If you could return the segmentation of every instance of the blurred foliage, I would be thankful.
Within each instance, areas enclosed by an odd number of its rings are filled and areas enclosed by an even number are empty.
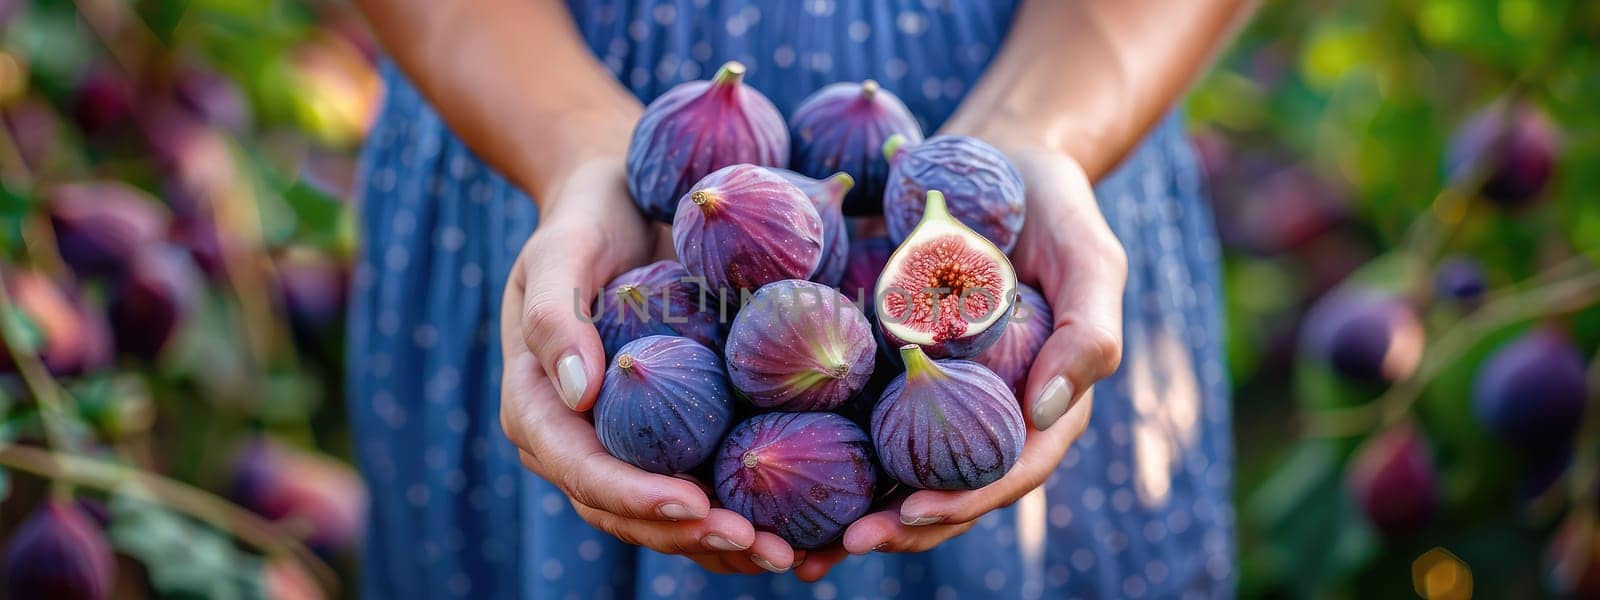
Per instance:
[[[349,440],[342,405],[342,307],[354,240],[352,193],[355,153],[381,102],[375,43],[352,8],[338,0],[3,0],[0,5],[0,271],[5,302],[0,304],[0,377],[0,540],[26,520],[43,495],[80,498],[101,523],[119,558],[115,583],[118,594],[199,597],[306,597],[350,585],[365,499],[348,465],[318,455],[348,455]],[[262,438],[289,449],[268,460],[256,456]],[[327,485],[308,490],[283,472]],[[51,460],[39,448],[90,462]]]
[[[1393,596],[1406,586],[1444,598],[1470,589],[1489,598],[1597,593],[1580,574],[1597,559],[1595,543],[1557,543],[1558,528],[1592,542],[1595,487],[1596,346],[1600,344],[1600,319],[1594,277],[1600,244],[1600,4],[1579,0],[1360,0],[1269,3],[1187,105],[1196,141],[1210,178],[1226,259],[1228,350],[1234,380],[1241,591],[1245,596]],[[1559,456],[1534,458],[1492,433],[1473,404],[1483,366],[1492,353],[1530,328],[1560,332],[1588,361],[1587,424]],[[1404,300],[1422,328],[1413,335],[1374,326],[1369,336],[1422,344],[1421,357],[1397,377],[1371,382],[1338,374],[1304,320],[1318,299],[1353,291],[1379,290]],[[1449,164],[1470,146],[1469,121],[1519,101],[1546,113],[1559,139],[1554,172],[1535,199],[1509,203],[1493,201],[1490,182],[1463,176]],[[1425,440],[1441,500],[1414,531],[1385,533],[1371,526],[1350,486],[1365,477],[1349,464],[1364,439],[1390,425],[1415,421]],[[1480,267],[1488,290],[1479,301],[1453,299],[1435,281],[1435,268],[1448,256]],[[1404,496],[1432,486],[1390,477],[1384,495]],[[1510,400],[1542,411],[1538,389]],[[1471,580],[1452,575],[1456,591],[1439,583],[1460,564]]]

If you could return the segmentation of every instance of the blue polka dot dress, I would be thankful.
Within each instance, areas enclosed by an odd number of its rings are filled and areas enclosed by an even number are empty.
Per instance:
[[[1075,597],[1176,598],[1231,596],[1234,579],[1230,409],[1220,335],[1219,256],[1197,164],[1175,118],[1169,118],[1097,189],[1102,209],[1131,257],[1125,302],[1125,360],[1119,372],[1098,386],[1092,424],[1045,485],[1012,507],[986,515],[973,530],[927,553],[851,556],[819,583],[805,584],[790,575],[726,576],[707,573],[687,559],[630,547],[586,525],[557,490],[525,470],[499,428],[499,357],[496,320],[504,282],[518,250],[538,222],[534,203],[470,153],[398,71],[388,66],[389,96],[364,154],[363,257],[356,271],[350,330],[349,394],[358,461],[372,492],[373,506],[362,571],[362,593],[371,598],[840,598]],[[569,3],[583,38],[611,72],[645,102],[683,81],[707,77],[726,59],[746,63],[749,81],[787,113],[809,93],[832,81],[874,79],[903,99],[931,133],[951,114],[1002,44],[1015,3],[1009,1],[909,0],[880,1],[576,0]]]

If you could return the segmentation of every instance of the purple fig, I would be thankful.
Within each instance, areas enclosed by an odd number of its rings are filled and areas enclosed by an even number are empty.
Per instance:
[[[1447,169],[1454,180],[1479,182],[1482,196],[1500,206],[1511,207],[1524,206],[1535,200],[1548,185],[1556,169],[1561,149],[1560,136],[1547,114],[1529,100],[1514,100],[1509,108],[1504,99],[1482,109],[1463,125],[1452,141],[1447,159]]]
[[[248,442],[235,461],[232,483],[232,496],[239,504],[273,521],[297,523],[298,530],[307,532],[306,545],[325,555],[354,548],[364,535],[368,503],[367,491],[360,477],[350,466],[334,458],[282,444],[267,438],[257,438]]]
[[[1371,524],[1386,535],[1398,535],[1416,531],[1428,523],[1436,510],[1440,501],[1437,477],[1426,442],[1411,424],[1403,423],[1372,436],[1358,448],[1347,469],[1346,488]]]
[[[1302,327],[1302,346],[1313,356],[1327,363],[1339,375],[1353,380],[1370,383],[1390,383],[1409,377],[1420,362],[1425,341],[1424,330],[1416,314],[1402,298],[1372,290],[1334,291],[1317,301],[1308,312]]]
[[[201,122],[232,132],[239,132],[245,129],[250,119],[248,102],[233,81],[220,73],[200,67],[189,67],[182,70],[172,83],[172,93],[177,104]]]
[[[1434,279],[1435,295],[1441,299],[1453,301],[1471,306],[1481,300],[1487,288],[1487,282],[1481,265],[1475,260],[1465,257],[1453,257],[1442,262],[1436,269]]]
[[[973,360],[988,367],[1004,380],[1016,394],[1021,395],[1034,360],[1053,331],[1054,320],[1051,309],[1044,297],[1031,287],[1023,284],[1017,284],[1017,298],[1013,305],[1011,314],[1002,325],[1006,329],[993,346],[976,356]]]
[[[294,247],[280,254],[274,262],[276,288],[282,295],[285,311],[296,334],[306,340],[314,340],[336,329],[345,309],[348,277],[345,267],[333,257],[309,247]]]
[[[873,304],[870,300],[875,290],[877,281],[895,248],[895,244],[885,236],[875,236],[864,239],[852,240],[849,247],[847,266],[839,284],[840,289],[846,297],[865,306],[867,311],[872,309]]]
[[[139,248],[162,238],[166,234],[170,216],[157,201],[138,189],[119,182],[103,181],[65,184],[55,187],[49,194],[49,210],[61,256],[80,275],[118,275]]]
[[[841,171],[849,174],[860,185],[850,191],[844,202],[844,213],[852,215],[874,215],[883,213],[882,197],[890,168],[882,149],[889,136],[899,135],[909,143],[916,144],[923,140],[922,128],[901,100],[872,79],[859,83],[841,82],[828,85],[809,96],[796,108],[789,121],[792,167],[804,175],[822,178]]]
[[[215,281],[223,281],[226,277],[226,262],[222,237],[215,220],[205,216],[197,215],[175,220],[169,233],[173,242],[185,248],[209,279]]]
[[[846,193],[854,187],[854,180],[848,173],[839,172],[822,179],[815,179],[784,169],[773,168],[773,171],[798,188],[811,199],[821,219],[823,230],[823,245],[820,263],[810,280],[826,285],[833,286],[839,283],[848,265],[849,239],[848,227],[841,211],[841,204]]]
[[[891,348],[914,343],[936,358],[969,358],[978,355],[998,340],[1006,328],[1000,324],[1009,313],[1017,282],[1011,263],[997,247],[950,215],[941,192],[930,189],[922,219],[891,256],[875,287],[876,317],[885,341]]]
[[[734,428],[720,450],[714,466],[715,487],[720,503],[750,520],[757,529],[772,532],[799,549],[819,548],[837,539],[851,523],[866,513],[872,501],[876,474],[866,433],[847,419],[832,413],[774,412],[753,417]]]
[[[1024,184],[1018,171],[999,150],[975,137],[940,135],[928,139],[923,143],[908,147],[904,138],[894,135],[885,143],[884,152],[892,164],[882,206],[890,238],[901,244],[922,220],[925,194],[938,189],[946,195],[950,213],[958,220],[989,240],[1004,253],[1010,253],[1015,246],[1023,225],[1025,212]]]
[[[900,482],[922,489],[957,490],[978,489],[1001,478],[1018,461],[1026,436],[1026,426],[1016,396],[1002,379],[983,365],[967,360],[932,360],[917,346],[908,344],[899,350],[907,372],[894,380],[884,391],[871,417],[874,445],[884,470]]]
[[[134,99],[134,91],[131,83],[118,67],[108,62],[96,61],[86,69],[75,90],[71,109],[72,117],[86,134],[93,135],[104,132],[124,122],[131,116]]]
[[[773,281],[809,278],[820,264],[823,247],[823,225],[815,207],[801,190],[766,169],[750,165],[733,165],[714,172],[702,179],[680,200],[672,229],[675,251],[688,272],[704,279],[709,292],[720,297],[732,290],[745,289],[753,290]]]
[[[1543,328],[1533,330],[1497,349],[1480,368],[1474,384],[1474,406],[1478,418],[1488,430],[1519,449],[1538,454],[1567,448],[1584,414],[1587,395],[1585,362],[1578,350],[1559,332]]]
[[[722,66],[711,80],[686,82],[673,88],[649,104],[633,132],[626,163],[628,189],[642,212],[650,218],[665,222],[671,221],[680,199],[700,179],[724,167],[744,163],[773,167],[786,166],[789,160],[789,138],[782,116],[769,100],[758,91],[742,82],[746,67],[738,62],[728,62]]]
[[[99,527],[73,503],[49,499],[22,525],[9,541],[3,577],[7,597],[17,599],[99,600],[110,597],[115,573],[115,558]]]
[[[203,277],[186,250],[163,244],[154,244],[140,249],[130,262],[128,269],[109,308],[109,312],[117,347],[121,351],[143,359],[151,359],[157,356],[178,329],[198,308],[204,293]]]
[[[759,408],[792,411],[823,411],[836,409],[860,390],[872,372],[876,348],[870,324],[854,304],[830,287],[802,280],[785,280],[761,287],[734,319],[725,351],[731,384]]]
[[[60,286],[44,275],[31,272],[17,272],[6,276],[7,290],[21,315],[38,335],[34,350],[49,372],[58,376],[79,375],[97,370],[109,364],[113,358],[110,328],[99,311],[90,310],[79,296]],[[4,349],[4,340],[0,340],[0,372],[15,369],[9,350]]]
[[[1341,190],[1306,169],[1291,165],[1242,183],[1243,189],[1234,195],[1237,199],[1228,224],[1229,236],[1238,240],[1249,250],[1266,255],[1303,248],[1310,242],[1341,224],[1347,216],[1349,201]]]
[[[716,312],[708,306],[708,295],[681,264],[667,259],[627,271],[613,280],[596,299],[594,319],[608,357],[612,356],[625,344],[650,335],[668,335],[685,337],[710,348],[719,348],[722,344],[722,335]]]
[[[665,475],[689,471],[709,459],[732,421],[731,393],[722,362],[714,351],[687,338],[657,335],[641,338],[621,346],[607,371],[593,415],[597,437],[610,454],[645,470]]]

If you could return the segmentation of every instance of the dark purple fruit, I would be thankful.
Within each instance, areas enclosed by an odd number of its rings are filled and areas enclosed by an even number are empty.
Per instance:
[[[306,531],[306,544],[318,552],[327,555],[354,548],[364,535],[368,506],[367,492],[359,475],[347,464],[330,457],[282,444],[266,438],[259,438],[249,441],[243,451],[236,459],[232,482],[232,497],[241,505],[273,521],[296,523],[300,531]]]
[[[1481,266],[1477,261],[1467,257],[1453,257],[1442,262],[1436,269],[1434,279],[1435,295],[1441,299],[1472,305],[1481,300],[1487,288],[1487,282]]]
[[[1426,442],[1412,425],[1404,423],[1374,435],[1359,447],[1347,468],[1346,488],[1371,524],[1386,535],[1398,535],[1415,531],[1426,525],[1436,511],[1440,501],[1437,476]]]
[[[1024,185],[1018,171],[999,150],[975,137],[940,135],[928,139],[922,144],[908,145],[903,138],[891,137],[883,149],[892,164],[883,202],[884,214],[890,237],[898,243],[903,242],[922,219],[925,197],[929,191],[937,190],[945,194],[949,212],[958,220],[990,241],[1004,253],[1009,253],[1015,246],[1023,225],[1025,213]]]
[[[74,93],[71,110],[73,118],[84,132],[92,136],[106,131],[127,121],[131,114],[134,100],[134,91],[131,83],[118,67],[108,62],[96,61],[86,68]]]
[[[806,279],[814,273],[821,260],[823,247],[823,228],[821,219],[811,201],[801,190],[767,169],[743,163],[723,168],[703,178],[680,201],[672,228],[675,251],[688,273],[704,279],[710,293],[719,297],[743,289],[755,290],[768,283],[785,279]]]
[[[37,337],[32,343],[39,358],[50,373],[59,376],[79,375],[97,370],[108,365],[113,358],[111,334],[107,323],[100,313],[89,308],[78,295],[60,286],[44,275],[32,272],[16,272],[5,275],[7,290],[13,302],[30,329]],[[0,339],[0,372],[15,369],[10,353]]]
[[[876,283],[895,248],[895,244],[885,236],[876,236],[868,238],[852,240],[849,247],[847,267],[838,285],[842,293],[853,301],[862,304],[866,310],[871,310],[873,306],[872,298],[876,288]]]
[[[732,384],[758,408],[791,411],[823,411],[836,409],[860,390],[872,372],[876,348],[871,327],[862,312],[833,288],[802,280],[785,280],[762,287],[735,317],[726,346],[727,367]]]
[[[923,489],[958,490],[978,489],[1001,478],[1019,459],[1026,436],[1026,425],[1016,398],[1004,380],[979,363],[963,360],[931,360],[918,346],[906,345],[899,350],[907,372],[893,381],[883,393],[872,415],[872,429],[875,448],[885,471],[904,484]]]
[[[821,219],[823,230],[823,247],[819,265],[809,280],[831,286],[838,285],[848,265],[849,237],[848,228],[841,210],[841,204],[846,194],[855,184],[851,176],[843,172],[837,173],[823,179],[813,179],[785,169],[770,169],[798,188],[810,198]]]
[[[681,264],[667,259],[625,272],[612,281],[596,298],[594,319],[608,357],[613,356],[622,345],[650,335],[668,335],[685,337],[710,348],[722,347],[722,336],[717,312],[711,304],[715,297],[706,292]]]
[[[1580,352],[1560,332],[1540,328],[1527,333],[1496,350],[1479,369],[1474,386],[1474,406],[1480,422],[1497,436],[1520,449],[1534,453],[1543,453],[1567,448],[1583,417],[1587,395],[1585,364]]]
[[[874,215],[883,213],[882,200],[890,165],[881,149],[891,135],[899,135],[909,143],[916,144],[924,140],[921,128],[906,106],[891,92],[881,89],[876,81],[867,80],[861,83],[839,82],[824,87],[805,99],[790,116],[789,129],[792,146],[792,168],[805,175],[820,178],[842,171],[853,177],[860,186],[850,191],[844,203],[844,213],[851,215]]]
[[[744,163],[772,167],[786,166],[789,160],[789,138],[782,116],[764,95],[741,82],[746,68],[738,62],[728,62],[721,67],[712,80],[687,82],[673,88],[649,104],[634,130],[627,155],[627,180],[630,193],[643,213],[654,220],[671,222],[680,199],[700,179],[724,167]]]
[[[1336,291],[1323,297],[1309,311],[1302,327],[1302,344],[1313,356],[1329,365],[1338,374],[1349,379],[1370,383],[1390,383],[1410,376],[1420,362],[1425,340],[1423,328],[1415,313],[1407,303],[1399,297],[1371,290]]]
[[[204,293],[203,277],[185,249],[163,244],[154,244],[140,249],[130,262],[128,269],[108,310],[118,350],[143,359],[155,358],[181,326],[198,309]]]
[[[990,368],[1008,384],[1014,393],[1021,395],[1034,360],[1053,330],[1053,315],[1050,307],[1042,295],[1029,286],[1019,283],[1017,287],[1017,298],[1013,305],[1010,315],[1001,326],[1006,328],[999,340],[972,360]]]
[[[337,330],[345,309],[348,277],[344,265],[328,254],[306,247],[294,247],[278,255],[274,261],[274,283],[284,302],[284,309],[296,334],[303,339],[312,340]]]
[[[115,567],[114,557],[99,527],[73,503],[48,498],[9,540],[3,578],[7,597],[15,599],[96,600],[108,598],[112,590]]]
[[[1481,184],[1481,195],[1500,206],[1511,207],[1524,206],[1536,199],[1547,186],[1555,171],[1561,150],[1560,135],[1546,113],[1530,100],[1516,100],[1509,108],[1503,100],[1481,110],[1464,123],[1452,141],[1447,160],[1447,169],[1455,181],[1473,181]]]
[[[714,464],[717,498],[726,507],[748,518],[757,529],[774,533],[799,549],[819,548],[837,539],[848,525],[866,513],[872,501],[876,474],[866,433],[846,418],[830,413],[803,413],[776,412],[756,416],[734,428],[724,443]]]
[[[138,189],[116,181],[99,181],[64,184],[54,187],[48,196],[49,211],[61,257],[78,273],[87,276],[120,274],[129,260],[139,248],[161,239],[167,231],[170,216],[157,201]]]
[[[250,117],[248,104],[241,92],[231,79],[215,71],[198,67],[190,67],[182,70],[174,80],[172,91],[175,103],[203,123],[233,132],[242,132],[248,124]]]
[[[892,347],[916,343],[934,358],[969,358],[978,355],[998,340],[1006,328],[999,325],[1008,315],[1017,284],[1011,263],[997,247],[951,216],[940,191],[929,191],[923,219],[891,256],[875,286],[876,318],[886,343]]]
[[[603,446],[614,456],[650,472],[669,474],[687,472],[709,459],[732,422],[731,391],[720,359],[714,351],[687,338],[657,335],[642,338],[621,346],[608,369],[593,414],[596,432]]]

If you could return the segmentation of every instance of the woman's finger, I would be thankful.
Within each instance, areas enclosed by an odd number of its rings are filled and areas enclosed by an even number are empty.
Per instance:
[[[523,252],[524,262],[520,263],[525,284],[519,317],[521,338],[555,386],[563,402],[574,410],[587,410],[596,399],[605,364],[603,347],[597,331],[590,320],[594,299],[604,281],[595,263],[599,258],[591,240],[601,232],[571,231],[567,229],[550,229],[534,233]],[[589,243],[577,242],[585,235],[591,235]]]
[[[714,509],[702,520],[678,522],[651,521],[627,518],[577,503],[572,504],[578,515],[591,525],[625,542],[669,554],[703,554],[711,552],[744,552],[754,544],[756,533],[748,521],[734,512],[723,509]]]
[[[766,532],[756,532],[755,540],[748,553],[748,562],[757,566],[764,571],[774,573],[783,573],[793,568],[796,554],[789,544],[774,534]]]
[[[805,582],[814,582],[820,580],[835,566],[850,556],[841,544],[835,543],[821,549],[807,551],[804,561],[794,568],[795,576]]]
[[[900,523],[914,528],[974,521],[991,511],[1011,505],[1028,493],[1043,484],[1055,469],[1070,446],[1086,428],[1092,411],[1093,398],[1092,392],[1087,393],[1050,429],[1030,435],[1016,464],[1000,479],[978,490],[960,491],[920,490],[903,499],[898,511]]]
[[[1058,281],[1044,291],[1052,307],[1054,318],[1054,331],[1042,348],[1031,369],[1022,407],[1035,428],[1042,431],[1051,427],[1068,411],[1074,400],[1080,397],[1095,383],[1116,371],[1121,361],[1123,292],[1126,279],[1126,259],[1119,245],[1112,241],[1073,250]]]
[[[920,552],[925,551],[969,530],[975,522],[970,520],[957,523],[923,526],[910,526],[903,524],[897,511],[890,509],[869,514],[856,521],[845,531],[842,548],[850,554],[865,554],[871,552]]]

